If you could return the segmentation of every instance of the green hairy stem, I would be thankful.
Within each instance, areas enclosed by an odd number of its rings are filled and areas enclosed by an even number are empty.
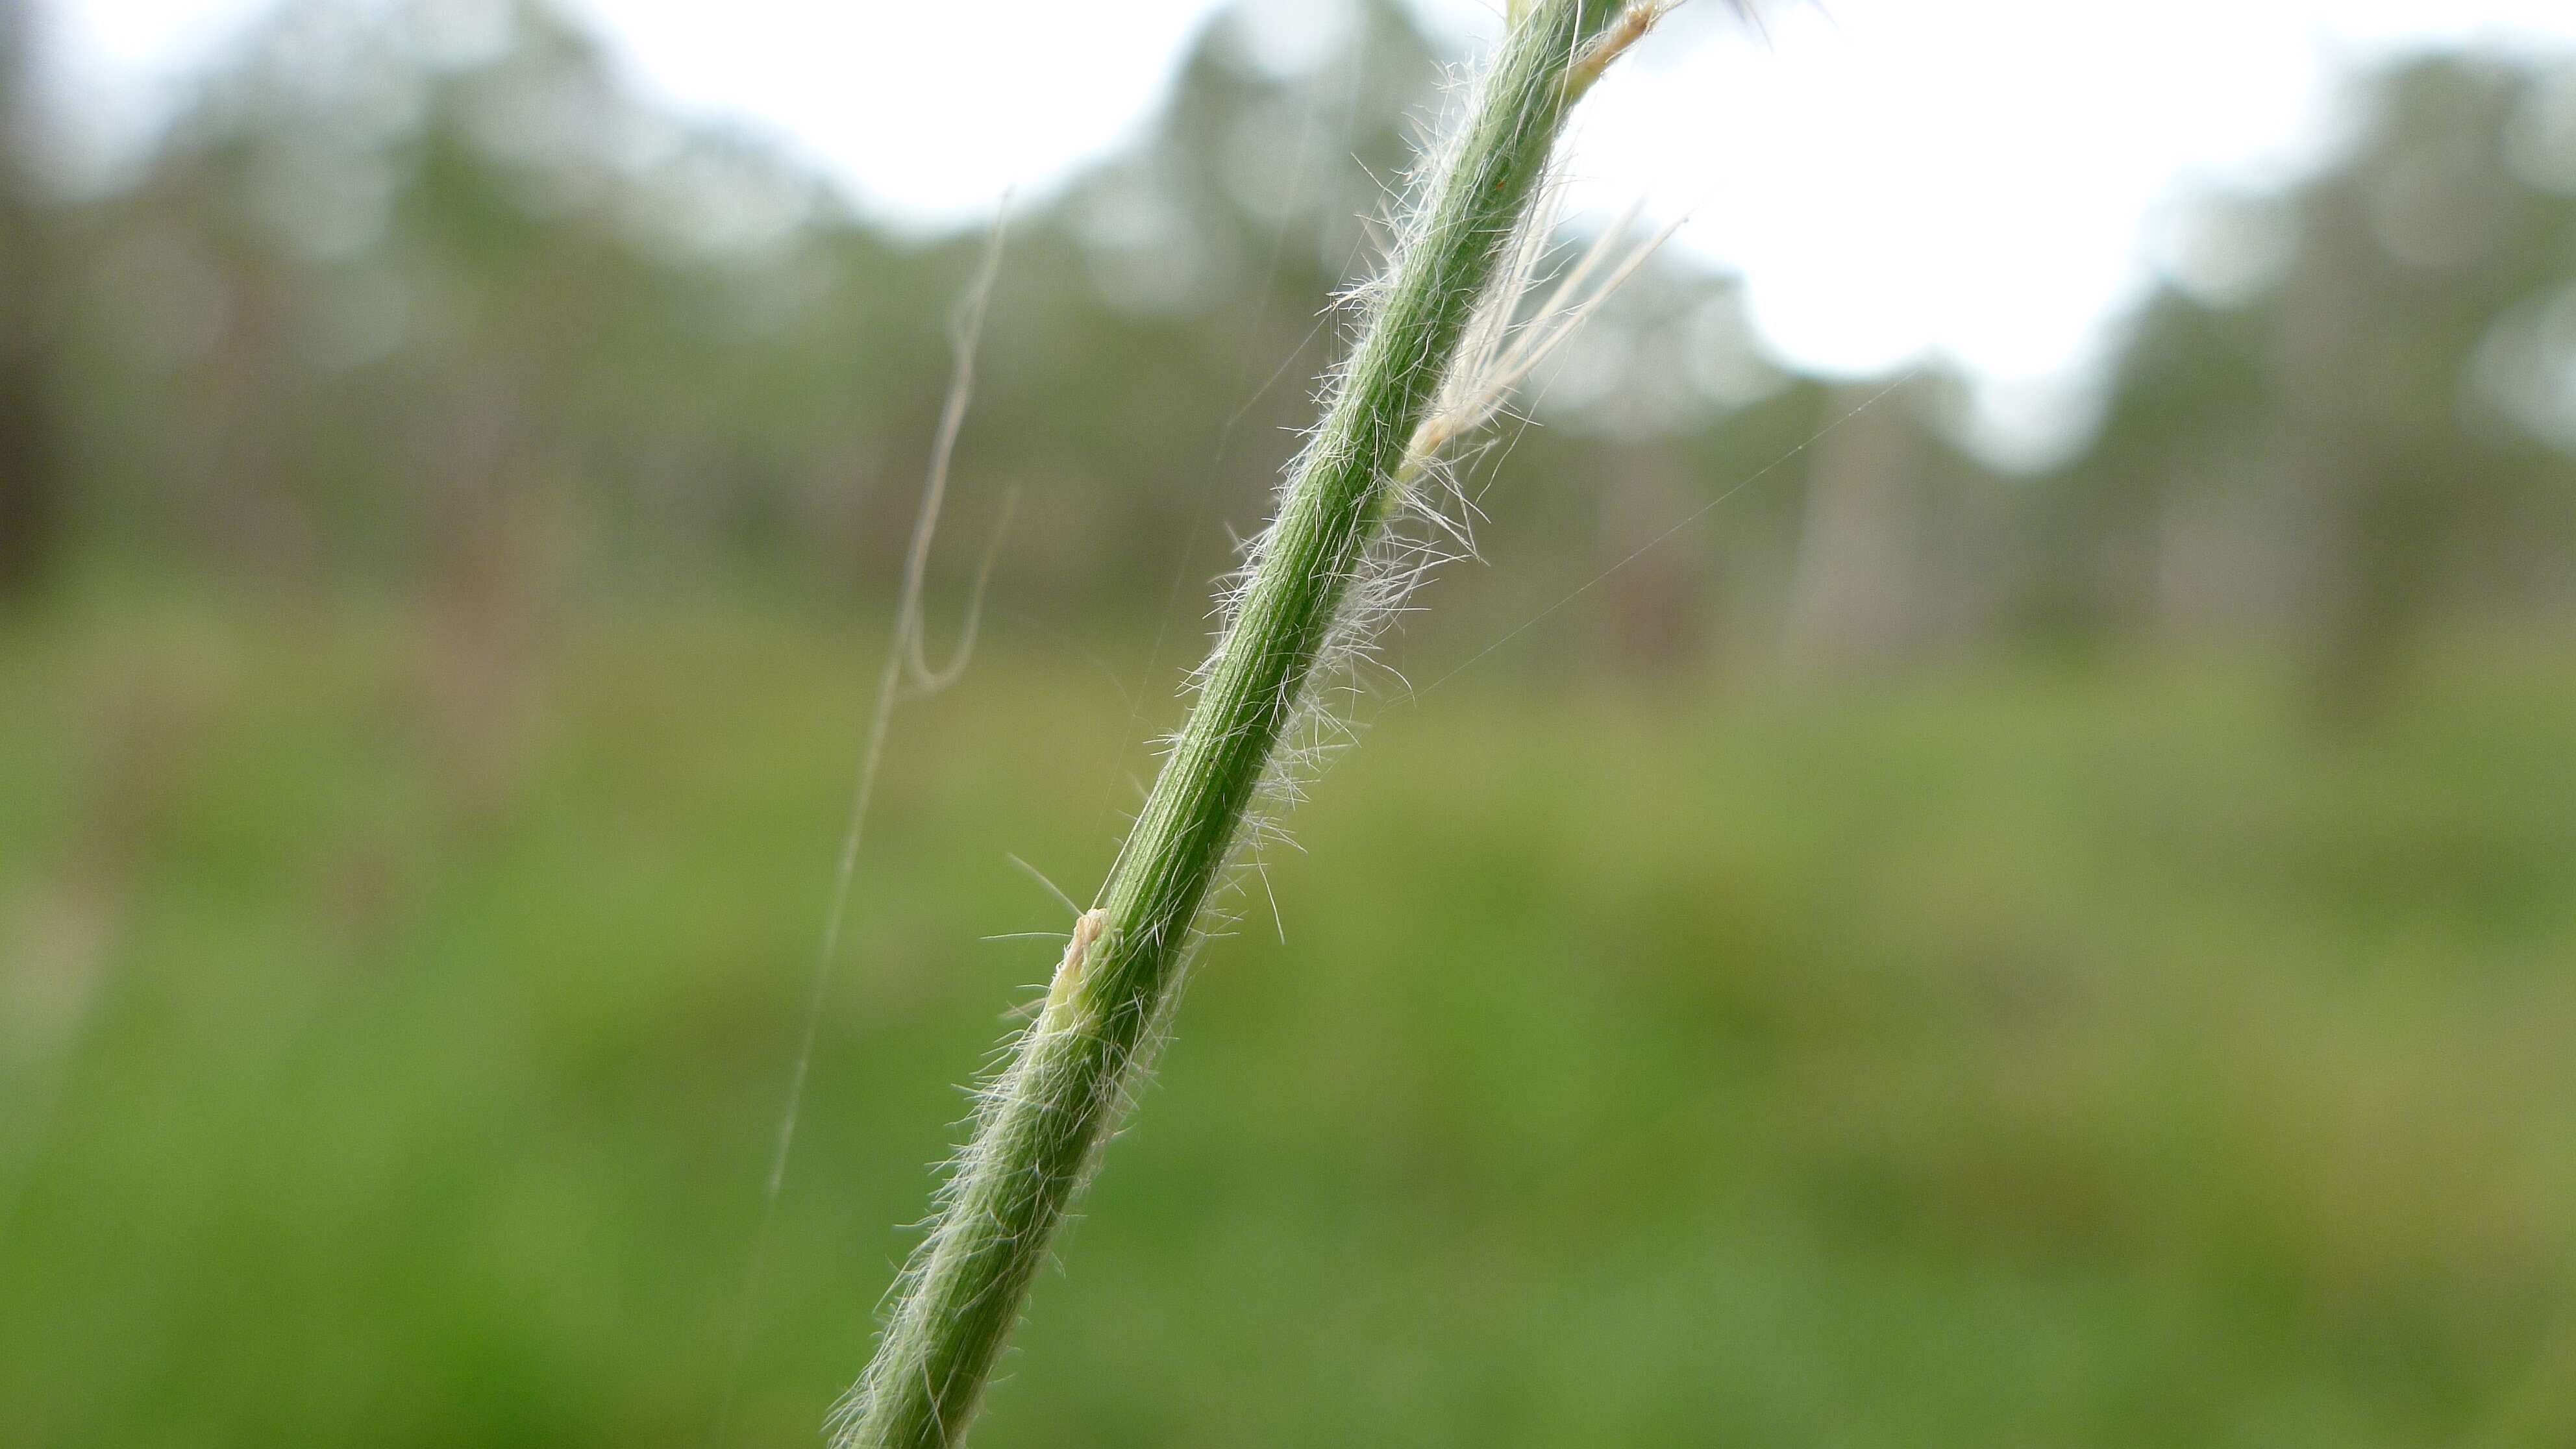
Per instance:
[[[1202,679],[1196,702],[1098,899],[1077,925],[1046,1002],[984,1098],[975,1129],[902,1285],[874,1358],[838,1416],[837,1444],[877,1449],[957,1445],[1053,1238],[1147,1066],[1174,1004],[1205,908],[1243,837],[1258,794],[1334,643],[1403,485],[1411,450],[1475,315],[1531,213],[1566,115],[1609,57],[1655,14],[1610,0],[1535,0],[1513,6],[1512,21],[1458,132],[1432,168],[1385,276],[1368,298],[1364,329],[1309,446],[1292,469],[1274,520]]]

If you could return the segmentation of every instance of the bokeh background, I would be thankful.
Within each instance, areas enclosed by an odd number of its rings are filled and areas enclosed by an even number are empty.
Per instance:
[[[1207,959],[1162,1072],[1038,1297],[977,1441],[994,1445],[2546,1446],[2576,1441],[2576,64],[2547,48],[2472,46],[2388,57],[2343,77],[2339,139],[2269,186],[2211,189],[2045,460],[1978,447],[1978,378],[1937,358],[1867,375],[1806,368],[1749,320],[1743,280],[1676,252],[1642,274],[1564,355],[1476,471],[1487,560],[1439,577],[1352,709],[1365,738],[1320,780]],[[1207,18],[1145,128],[1017,205],[929,602],[948,632],[1008,487],[1020,490],[965,681],[899,710],[790,1171],[762,1251],[762,1198],[906,529],[946,380],[945,323],[979,236],[882,219],[786,150],[661,105],[578,23],[546,8],[300,0],[211,55],[149,140],[106,174],[66,162],[43,16],[12,0],[0,36],[0,1443],[25,1446],[806,1444],[856,1368],[973,1074],[1053,960],[1067,914],[1006,852],[1085,895],[1103,871],[1206,634],[1206,584],[1262,515],[1380,207],[1458,38],[1370,0],[1339,47],[1286,55],[1228,9]]]

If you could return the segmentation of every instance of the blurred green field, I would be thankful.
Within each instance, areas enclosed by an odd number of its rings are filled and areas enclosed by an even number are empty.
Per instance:
[[[979,1445],[2504,1446],[2576,1443],[2576,664],[2457,658],[2366,730],[2320,736],[2289,699],[2220,668],[1986,673],[1841,694],[1548,686],[1485,668],[1416,702],[1372,702],[1364,746],[1335,764],[1203,968],[1162,1073],[1037,1299]],[[462,614],[317,602],[173,601],[68,607],[0,636],[0,1445],[705,1445],[724,1397],[759,1202],[881,630],[876,622],[713,604],[562,618],[520,647]],[[866,1354],[872,1316],[977,1067],[1055,948],[979,937],[1067,925],[1006,850],[1086,893],[1173,707],[1159,677],[1134,701],[1146,640],[1108,665],[1007,618],[960,689],[901,713],[744,1364],[733,1441],[801,1445]]]

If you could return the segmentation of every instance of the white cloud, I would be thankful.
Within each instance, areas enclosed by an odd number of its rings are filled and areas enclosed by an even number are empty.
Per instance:
[[[2576,42],[2576,5],[2544,0],[2162,0],[2156,4],[2070,4],[2063,0],[1836,0],[1831,5],[1773,4],[1759,38],[1707,3],[1687,10],[1591,103],[1578,139],[1579,205],[1612,211],[1639,197],[1665,217],[1698,206],[1675,244],[1746,276],[1751,313],[1770,346],[1794,364],[1860,374],[1931,356],[1955,360],[2004,396],[2062,392],[2098,358],[2110,326],[2150,283],[2178,201],[2212,183],[2263,185],[2293,174],[2333,144],[2335,78],[2396,48],[2436,42],[2562,47]],[[643,84],[695,114],[732,119],[824,167],[873,209],[920,228],[972,222],[1008,187],[1039,189],[1118,145],[1148,118],[1211,0],[1134,0],[1112,7],[1001,0],[970,6],[758,0],[572,0]],[[51,0],[55,30],[90,95],[145,95],[239,24],[255,0]],[[1417,0],[1434,24],[1472,43],[1498,23],[1486,0]]]
[[[836,174],[863,203],[919,226],[945,225],[987,214],[1006,188],[1036,189],[1116,147],[1153,113],[1192,33],[1212,7],[1204,0],[1134,0],[1087,6],[993,0],[971,5],[869,3],[816,5],[807,0],[571,0],[639,79],[694,113],[731,119],[772,136]]]

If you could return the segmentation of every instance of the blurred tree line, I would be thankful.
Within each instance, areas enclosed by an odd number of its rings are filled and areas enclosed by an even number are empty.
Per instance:
[[[286,7],[229,57],[125,183],[71,200],[42,184],[21,12],[0,19],[0,583],[22,595],[70,559],[167,560],[284,585],[397,581],[516,610],[581,577],[657,584],[718,574],[825,591],[886,586],[945,382],[945,321],[978,239],[894,235],[755,142],[663,116],[627,92],[595,43],[540,4],[301,3]],[[2212,197],[2195,216],[2173,278],[2136,317],[2091,443],[2036,477],[1999,473],[1959,443],[1964,384],[1931,372],[1899,388],[1796,376],[1763,356],[1730,279],[1658,263],[1549,368],[1536,416],[1477,477],[1496,489],[1485,539],[1504,568],[1456,571],[1483,624],[1523,617],[1728,493],[1677,537],[1604,580],[1568,653],[1632,667],[1689,659],[1837,674],[2012,643],[2067,648],[2259,641],[2306,659],[2325,698],[2366,701],[2420,639],[2465,625],[2564,626],[2576,538],[2576,72],[2445,55],[2367,78],[2364,125],[2325,170],[2285,194]],[[1440,55],[1390,0],[1369,0],[1340,44],[1288,66],[1232,14],[1205,30],[1159,120],[1135,146],[1018,215],[959,470],[960,528],[982,527],[1006,482],[1023,495],[997,586],[1004,599],[1157,618],[1219,566],[1228,532],[1255,522],[1338,338],[1331,296],[1368,266],[1370,227],[1438,83]]]

